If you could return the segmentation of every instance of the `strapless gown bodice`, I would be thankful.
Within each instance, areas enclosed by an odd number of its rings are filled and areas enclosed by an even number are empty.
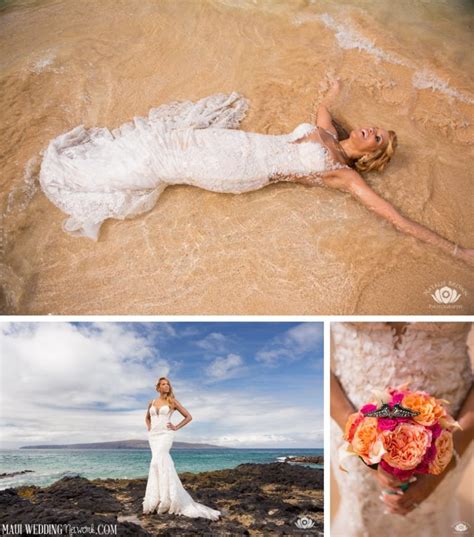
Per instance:
[[[168,423],[171,423],[171,417],[174,411],[170,409],[168,405],[164,405],[157,409],[153,404],[150,408],[151,427],[149,433],[149,434],[153,434],[168,433],[174,434],[175,431],[167,427]]]

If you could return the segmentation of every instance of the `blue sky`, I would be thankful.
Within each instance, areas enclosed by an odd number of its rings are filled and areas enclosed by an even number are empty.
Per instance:
[[[44,322],[39,323],[0,323],[0,339],[2,359],[1,401],[2,447],[8,448],[33,443],[51,444],[146,438],[144,419],[147,402],[157,395],[153,387],[160,375],[170,378],[176,397],[193,416],[193,421],[176,433],[175,441],[202,442],[231,447],[323,447],[323,323],[161,323],[88,323]],[[183,417],[175,411],[172,421],[177,424]]]

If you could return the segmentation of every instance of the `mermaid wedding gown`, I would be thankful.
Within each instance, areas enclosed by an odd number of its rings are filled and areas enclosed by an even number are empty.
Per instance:
[[[456,417],[473,381],[466,340],[472,323],[410,323],[396,346],[392,328],[384,323],[332,323],[331,328],[334,346],[332,367],[350,401],[357,409],[373,398],[371,390],[388,386],[396,386],[411,380],[410,389],[424,390],[439,398],[450,401],[449,411]],[[472,456],[473,443],[466,451],[453,469],[429,497],[405,517],[384,513],[385,506],[379,499],[380,491],[372,472],[356,457],[350,457],[342,462],[348,473],[339,468],[338,449],[343,442],[341,429],[335,421],[331,419],[331,461],[340,494],[340,507],[331,526],[331,537],[445,537],[455,534],[454,526],[462,521],[455,494],[459,480]]]
[[[341,166],[332,161],[326,147],[314,142],[290,144],[316,127],[308,123],[299,124],[290,134],[268,135],[238,130],[239,123],[245,115],[248,105],[247,100],[235,91],[228,95],[220,93],[206,97],[194,103],[190,101],[174,102],[150,110],[147,118],[135,117],[133,121],[111,131],[106,128],[85,128],[81,125],[52,140],[44,152],[39,179],[42,190],[53,203],[69,216],[63,224],[64,230],[74,235],[84,236],[97,240],[101,224],[108,218],[124,219],[133,217],[153,208],[163,190],[169,185],[186,184],[217,192],[230,193],[241,193],[261,188],[277,177],[312,175],[316,180],[319,172]]]
[[[201,517],[217,521],[221,512],[194,501],[190,495],[184,488],[176,471],[173,461],[169,452],[173,443],[175,431],[167,428],[173,411],[166,405],[161,406],[157,412],[153,401],[150,408],[151,426],[148,437],[152,455],[143,506],[143,514],[153,513],[156,509],[158,514],[169,513],[195,518]]]

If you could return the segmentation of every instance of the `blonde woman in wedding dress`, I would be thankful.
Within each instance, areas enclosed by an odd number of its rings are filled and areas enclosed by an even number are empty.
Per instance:
[[[471,363],[466,340],[472,323],[438,322],[432,323],[336,322],[331,324],[331,350],[332,362],[331,385],[331,460],[340,495],[340,507],[331,525],[331,537],[445,537],[456,534],[454,526],[465,523],[473,523],[462,518],[456,492],[461,477],[473,456],[474,406]],[[355,456],[341,462],[347,473],[340,468],[338,451],[343,442],[343,429],[348,416],[373,398],[372,390],[401,385],[410,381],[410,389],[425,391],[436,397],[450,402],[448,410],[463,428],[453,433],[455,456],[444,472],[438,476],[418,474],[405,492],[401,492],[398,482],[379,467],[375,471]]]
[[[217,521],[221,512],[194,501],[190,494],[185,490],[177,473],[170,452],[174,440],[175,432],[191,421],[192,417],[189,413],[175,398],[169,380],[165,377],[160,377],[155,389],[160,393],[160,397],[149,402],[145,419],[148,431],[148,438],[152,454],[143,506],[143,514],[150,514],[156,512],[160,514],[166,513],[186,516],[192,518],[197,518],[201,517]],[[185,418],[177,425],[171,424],[171,416],[176,408]]]
[[[81,125],[53,139],[44,152],[39,179],[42,190],[53,203],[69,216],[62,227],[71,234],[97,240],[102,223],[109,218],[123,219],[133,217],[152,209],[166,187],[176,184],[190,185],[216,192],[238,194],[259,189],[277,181],[289,181],[312,186],[323,186],[349,193],[370,210],[391,223],[399,230],[440,248],[444,251],[474,265],[474,250],[461,247],[403,216],[390,204],[374,192],[359,173],[375,170],[382,171],[393,156],[397,143],[396,133],[375,126],[352,130],[348,138],[340,141],[326,105],[339,93],[337,81],[317,111],[316,124],[300,123],[290,134],[270,135],[244,131],[237,129],[248,108],[248,101],[237,92],[216,94],[196,101],[173,102],[150,110],[147,118],[134,117],[133,121],[111,131],[106,128],[85,128]]]

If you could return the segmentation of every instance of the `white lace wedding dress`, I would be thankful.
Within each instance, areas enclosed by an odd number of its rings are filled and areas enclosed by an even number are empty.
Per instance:
[[[193,518],[201,517],[217,521],[221,512],[194,501],[190,495],[184,488],[176,471],[170,452],[176,431],[167,428],[167,423],[170,423],[170,419],[173,412],[168,405],[163,405],[157,410],[153,401],[150,408],[151,426],[148,437],[152,455],[143,506],[143,513],[147,514],[155,511],[159,514],[167,513],[187,516]]]
[[[408,325],[404,334],[396,341],[394,329],[385,323],[332,323],[333,359],[332,367],[350,401],[357,409],[373,398],[370,390],[399,385],[411,380],[410,388],[424,390],[439,398],[450,401],[449,411],[456,416],[472,384],[472,375],[466,340],[472,323],[412,323]],[[370,470],[362,461],[355,457],[345,458],[342,465],[350,472],[345,472],[339,469],[338,449],[343,442],[341,430],[335,421],[331,419],[331,460],[340,493],[340,507],[331,525],[331,537],[447,537],[455,534],[453,526],[462,521],[455,493],[459,480],[473,453],[472,443],[459,461],[455,469],[449,472],[441,483],[429,497],[405,517],[392,514],[384,514],[384,504],[379,500],[380,490]]]
[[[97,240],[101,224],[108,218],[130,218],[153,208],[159,196],[168,185],[186,184],[217,192],[230,193],[241,193],[264,187],[276,177],[298,175],[318,177],[318,172],[341,166],[335,163],[324,146],[315,142],[291,143],[316,127],[308,123],[299,124],[290,134],[268,135],[238,130],[239,123],[245,115],[248,105],[247,100],[235,91],[228,95],[220,93],[206,97],[194,103],[190,101],[174,102],[151,109],[147,118],[138,117],[111,131],[106,128],[85,128],[81,125],[53,139],[44,152],[39,179],[42,190],[53,203],[69,216],[63,226],[64,230],[74,235],[85,236]]]

